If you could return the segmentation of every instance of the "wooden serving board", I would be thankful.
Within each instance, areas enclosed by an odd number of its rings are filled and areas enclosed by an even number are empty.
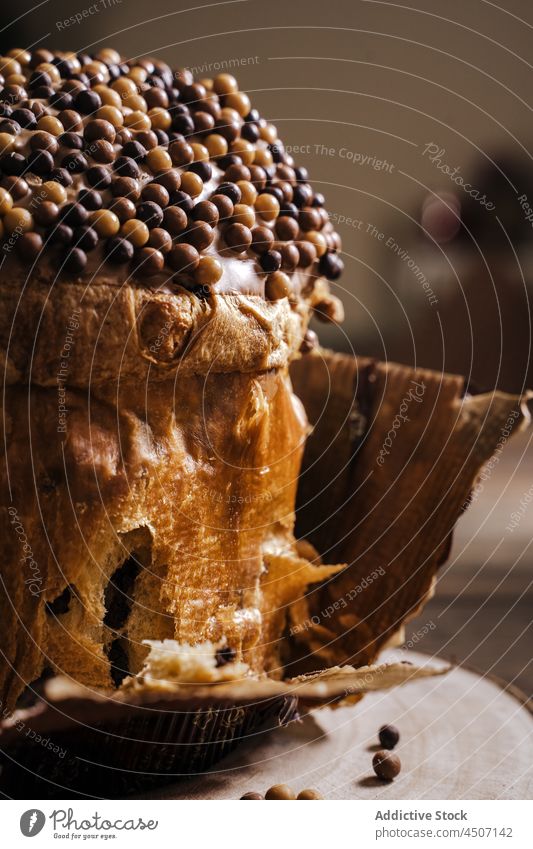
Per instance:
[[[315,786],[327,799],[533,799],[533,715],[518,694],[505,689],[494,681],[456,666],[448,675],[420,681],[386,692],[369,694],[356,706],[315,712],[300,722],[245,743],[207,775],[185,780],[142,798],[193,799],[237,799],[251,789],[263,793],[273,784],[284,782],[298,790]],[[374,777],[371,764],[373,754],[378,748],[377,731],[384,722],[396,725],[402,734],[396,751],[402,762],[402,773],[393,783],[385,784]],[[383,654],[382,659],[407,659],[419,664],[431,661],[426,655],[398,650]]]

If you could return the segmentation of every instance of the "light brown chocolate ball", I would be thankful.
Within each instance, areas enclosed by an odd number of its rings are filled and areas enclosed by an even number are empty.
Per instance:
[[[265,800],[296,800],[296,795],[293,789],[286,784],[277,784],[268,789],[265,795]]]

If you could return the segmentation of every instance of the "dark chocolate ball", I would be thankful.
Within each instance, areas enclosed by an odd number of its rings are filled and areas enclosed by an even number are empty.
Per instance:
[[[117,236],[109,240],[106,245],[106,252],[108,260],[113,263],[122,264],[129,262],[133,258],[134,252],[134,248],[130,241]]]
[[[320,257],[318,267],[319,273],[324,276],[329,280],[333,281],[338,279],[341,275],[344,268],[344,264],[341,258],[336,254],[327,252]]]
[[[372,763],[374,771],[377,777],[385,781],[391,781],[401,772],[401,763],[398,756],[386,750],[380,750],[374,755]]]
[[[85,175],[86,179],[90,186],[103,190],[111,185],[112,178],[110,171],[102,166],[92,166],[87,171]]]
[[[115,161],[113,166],[116,173],[122,176],[134,178],[138,178],[140,175],[140,170],[135,160],[127,156],[119,156]]]
[[[182,190],[171,193],[170,198],[170,204],[178,207],[182,209],[189,215],[194,207],[194,203],[193,199],[189,195],[184,192]]]
[[[259,263],[263,272],[271,273],[280,269],[282,260],[281,255],[278,251],[270,250],[261,254],[259,258]]]
[[[53,181],[57,182],[64,187],[68,187],[72,184],[73,180],[72,176],[67,169],[62,167],[60,168],[56,168],[51,172],[50,179]]]
[[[73,242],[75,246],[80,248],[87,252],[89,252],[95,249],[98,243],[98,234],[94,229],[87,225],[81,225],[83,226],[76,227],[73,232]]]
[[[103,203],[101,194],[97,191],[93,189],[82,188],[78,193],[78,200],[87,210],[94,211],[102,208]]]
[[[75,97],[74,104],[74,108],[81,113],[85,115],[91,114],[101,107],[102,101],[98,93],[91,90],[83,90]]]
[[[71,227],[65,224],[61,223],[56,226],[49,229],[48,238],[51,244],[58,244],[67,245],[71,243],[73,235],[73,231]]]
[[[202,220],[214,227],[218,223],[219,217],[219,212],[216,205],[213,202],[205,200],[200,202],[194,206],[191,212],[191,218],[196,221]]]
[[[23,128],[31,130],[35,128],[37,121],[35,116],[31,109],[25,108],[18,108],[13,110],[11,118],[19,124]]]
[[[88,169],[88,163],[86,157],[81,152],[77,151],[66,155],[61,162],[62,167],[76,174],[82,173]]]
[[[39,176],[43,177],[50,174],[54,166],[54,160],[52,154],[46,150],[34,150],[28,156],[28,170]]]
[[[86,266],[87,262],[87,256],[83,250],[79,248],[73,247],[66,255],[64,259],[64,268],[69,271],[76,273],[82,272]]]
[[[0,168],[3,174],[10,176],[20,176],[26,169],[26,161],[25,157],[18,153],[14,152],[3,155],[0,159]]]
[[[150,228],[159,227],[163,221],[163,211],[159,205],[151,201],[146,201],[137,206],[136,217],[143,222]]]
[[[217,194],[222,194],[227,196],[235,204],[239,203],[241,199],[241,190],[236,184],[227,182],[220,184],[216,191]]]
[[[86,223],[88,216],[88,212],[81,203],[67,203],[60,210],[61,221],[71,226],[76,227]]]
[[[77,133],[71,132],[63,132],[58,138],[59,144],[68,149],[75,150],[81,150],[83,147],[83,140],[81,136]]]
[[[181,237],[183,241],[189,243],[199,251],[203,250],[208,247],[214,241],[214,232],[211,226],[205,221],[189,222],[188,228]]]
[[[146,156],[147,150],[142,144],[137,141],[131,141],[126,143],[123,147],[122,152],[123,155],[131,158],[137,161],[142,161]]]
[[[224,239],[227,245],[235,251],[240,252],[246,251],[250,247],[252,240],[252,234],[250,229],[244,225],[239,223],[232,223],[224,230]]]

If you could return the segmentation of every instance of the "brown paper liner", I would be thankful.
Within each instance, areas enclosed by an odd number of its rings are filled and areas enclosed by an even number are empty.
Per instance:
[[[80,695],[47,704],[40,714],[20,710],[13,718],[16,725],[5,728],[0,740],[2,769],[0,788],[9,798],[112,798],[121,797],[206,771],[244,740],[252,740],[259,732],[284,725],[296,716],[296,699],[280,697],[242,705],[216,700],[197,706],[192,698],[126,706],[116,702],[103,706],[90,697]],[[31,741],[24,737],[30,729]]]
[[[11,798],[115,797],[140,791],[208,770],[241,742],[252,741],[256,735],[288,723],[309,708],[357,701],[363,692],[394,687],[412,680],[445,672],[447,668],[419,668],[407,663],[393,663],[356,670],[350,667],[337,668],[283,682],[265,678],[261,681],[248,679],[216,685],[181,685],[180,689],[126,691],[107,696],[97,694],[64,678],[51,679],[40,702],[31,708],[20,710],[2,724],[0,736],[1,773],[0,789]]]
[[[397,635],[403,622],[416,614],[431,592],[437,568],[446,559],[455,522],[464,508],[481,466],[528,420],[524,400],[499,393],[465,398],[462,378],[322,352],[293,363],[292,379],[314,429],[307,443],[298,494],[298,532],[315,546],[326,563],[347,562],[346,569],[314,590],[292,607],[284,652],[287,663],[287,681],[245,680],[211,686],[187,685],[169,692],[145,691],[99,695],[60,679],[51,679],[42,702],[3,721],[0,726],[1,790],[11,797],[119,796],[210,768],[239,742],[294,718],[299,710],[356,701],[367,691],[391,687],[445,670],[433,667],[417,668],[405,663],[370,666],[380,649]],[[393,437],[390,430],[407,397],[409,409]],[[300,675],[321,668],[317,675]],[[53,746],[66,752],[61,758]]]

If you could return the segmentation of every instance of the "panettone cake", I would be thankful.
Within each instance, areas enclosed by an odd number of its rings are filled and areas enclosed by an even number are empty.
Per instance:
[[[5,661],[0,669],[0,696],[11,707],[26,687],[58,672],[92,687],[113,687],[140,670],[149,648],[142,641],[170,639],[192,645],[208,641],[220,647],[219,662],[244,660],[251,671],[281,676],[279,649],[290,604],[334,571],[298,551],[293,534],[296,485],[308,426],[303,408],[293,393],[287,369],[291,360],[317,343],[307,324],[313,311],[329,322],[342,319],[342,306],[327,284],[341,275],[340,243],[319,194],[284,149],[274,126],[262,118],[228,73],[196,82],[188,70],[175,70],[155,59],[124,61],[114,49],[103,49],[92,55],[14,49],[0,59],[0,231],[2,242],[0,335],[3,364],[2,564],[0,642]]]

